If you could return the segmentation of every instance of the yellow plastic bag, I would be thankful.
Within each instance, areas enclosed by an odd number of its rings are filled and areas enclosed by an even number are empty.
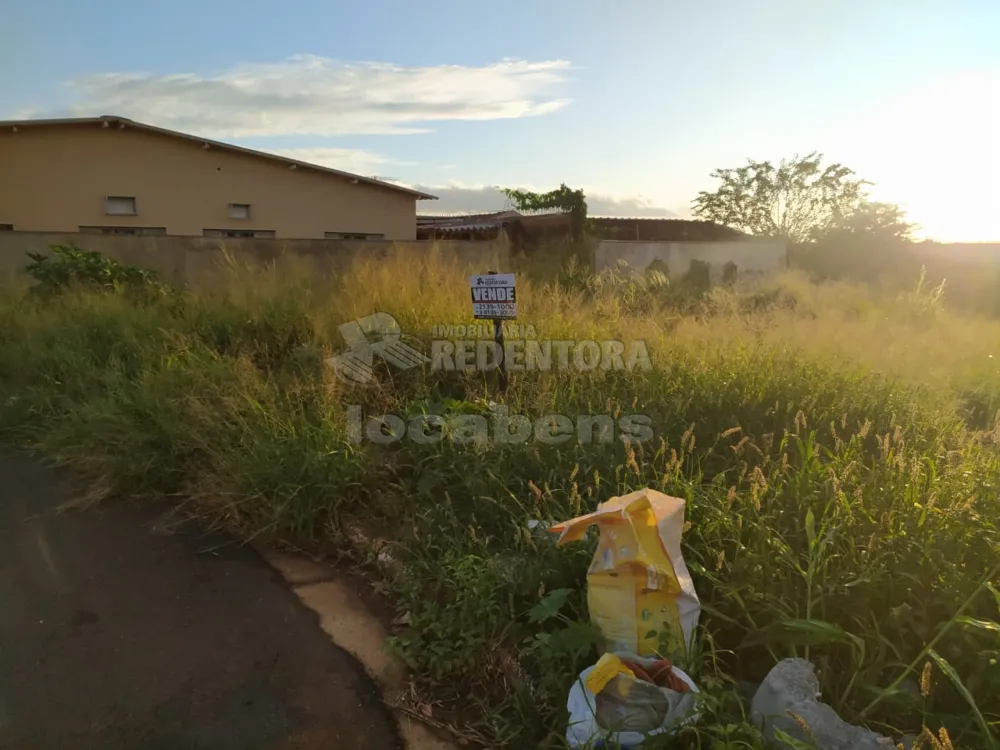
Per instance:
[[[635,674],[626,666],[618,656],[612,653],[604,653],[599,660],[586,680],[586,688],[595,695],[602,692],[609,682],[619,675],[635,678]]]
[[[682,556],[680,546],[684,522],[684,501],[650,489],[645,489],[601,503],[595,512],[552,526],[549,531],[560,534],[557,545],[583,539],[589,526],[596,523],[600,532],[599,543],[587,575],[588,605],[591,619],[606,639],[606,650],[633,653],[642,656],[657,654],[685,663],[692,647],[700,611],[700,604]],[[660,634],[666,632],[667,650],[661,648]]]

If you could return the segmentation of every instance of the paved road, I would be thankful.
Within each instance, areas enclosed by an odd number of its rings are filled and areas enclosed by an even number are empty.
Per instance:
[[[334,646],[321,631],[312,612],[303,607],[275,572],[250,550],[222,537],[194,533],[168,534],[156,529],[160,510],[120,505],[57,513],[53,509],[75,496],[68,476],[24,459],[0,457],[0,747],[4,750],[88,749],[195,750],[286,750],[353,749],[394,750],[399,744],[393,719],[378,699],[376,688],[351,657]]]

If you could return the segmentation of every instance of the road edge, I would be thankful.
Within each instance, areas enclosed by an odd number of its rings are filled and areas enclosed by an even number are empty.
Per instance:
[[[406,709],[403,699],[406,690],[407,672],[405,665],[383,646],[389,634],[382,622],[370,609],[354,588],[333,568],[304,555],[275,550],[262,545],[254,544],[261,557],[279,573],[304,606],[316,613],[321,628],[333,643],[356,658],[378,687],[384,704],[395,716],[406,750],[459,750],[459,745],[450,738],[442,736],[441,727],[432,727],[415,717],[415,712]]]

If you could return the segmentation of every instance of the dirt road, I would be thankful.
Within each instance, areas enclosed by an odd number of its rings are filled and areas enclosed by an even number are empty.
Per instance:
[[[55,507],[76,496],[69,476],[22,458],[0,457],[0,748],[14,750],[110,748],[154,750],[317,750],[321,748],[391,750],[400,746],[393,719],[380,701],[375,687],[352,657],[335,647],[319,629],[314,614],[302,606],[277,574],[251,551],[226,538],[194,532],[169,534],[157,528],[163,509],[118,505],[57,513]]]

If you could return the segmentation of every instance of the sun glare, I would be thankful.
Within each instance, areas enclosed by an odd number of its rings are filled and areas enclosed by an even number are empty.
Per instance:
[[[899,203],[920,226],[919,237],[948,242],[1000,241],[1000,72],[970,72],[932,80],[898,97],[892,97],[838,129],[836,157],[876,183],[872,192],[874,198]]]

